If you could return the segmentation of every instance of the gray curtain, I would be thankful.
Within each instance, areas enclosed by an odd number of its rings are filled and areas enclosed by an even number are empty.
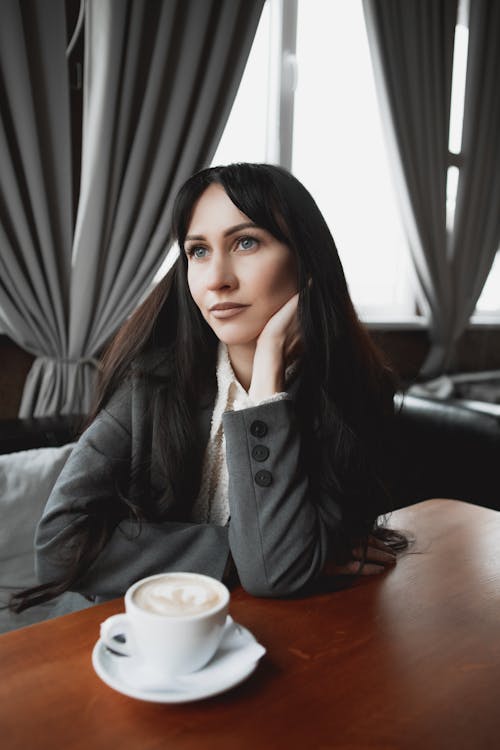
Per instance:
[[[377,85],[413,259],[430,323],[431,349],[421,371],[424,376],[434,376],[453,367],[454,348],[474,310],[500,243],[500,3],[496,0],[472,0],[470,7],[468,60],[460,173],[453,231],[446,234],[445,183],[449,157],[447,149],[453,38],[457,6],[456,0],[364,0],[365,15]]]
[[[67,306],[64,310],[61,341],[49,349],[47,337],[41,335],[35,361],[27,379],[21,409],[22,415],[86,411],[95,370],[95,356],[138,302],[166,254],[169,244],[169,220],[174,194],[188,175],[210,163],[233,103],[265,0],[87,0],[85,26],[84,108],[81,185],[76,225],[72,244]],[[54,244],[47,250],[50,257],[54,256]],[[46,315],[45,306],[40,305],[41,318]],[[62,295],[54,283],[55,297]],[[23,314],[17,319],[25,326]]]
[[[470,8],[469,31],[469,51],[466,84],[462,147],[462,163],[458,187],[454,230],[451,242],[451,257],[455,299],[454,322],[450,358],[453,354],[453,346],[463,332],[474,311],[500,243],[500,2],[496,0],[472,0]]]
[[[422,294],[420,301],[429,319],[432,349],[422,371],[429,375],[440,367],[452,336],[453,324],[453,293],[448,260],[448,241],[446,229],[446,181],[448,162],[448,142],[454,33],[458,0],[363,0],[365,17],[378,94],[391,162],[394,172],[402,214],[417,277]]]
[[[72,227],[72,182],[69,91],[65,53],[66,25],[64,0],[41,0],[21,3],[16,0],[3,0],[0,4],[0,318],[2,330],[23,348],[47,362],[67,358],[67,326],[71,265]],[[41,410],[51,402],[62,399],[64,392],[63,375],[59,366],[40,400]]]

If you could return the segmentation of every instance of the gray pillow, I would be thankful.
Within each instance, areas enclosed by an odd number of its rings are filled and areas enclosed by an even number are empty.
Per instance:
[[[35,530],[53,486],[74,446],[74,442],[61,447],[41,448],[0,455],[0,633],[54,616],[70,609],[89,606],[85,599],[74,594],[66,594],[52,601],[31,608],[17,615],[4,608],[12,592],[37,584],[34,566],[34,538]],[[65,598],[72,598],[72,605],[68,609],[63,606]],[[74,600],[76,596],[80,601],[78,606]]]

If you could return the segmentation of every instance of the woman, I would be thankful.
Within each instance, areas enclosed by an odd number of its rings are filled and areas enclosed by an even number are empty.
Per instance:
[[[96,410],[55,485],[36,533],[36,558],[40,586],[23,595],[13,607],[20,609],[70,589],[97,601],[121,595],[132,582],[144,576],[168,570],[199,571],[225,580],[236,574],[245,589],[258,596],[284,596],[303,590],[325,572],[374,574],[395,563],[395,555],[375,520],[390,507],[386,466],[393,407],[393,378],[356,317],[332,235],[312,197],[288,171],[271,165],[239,164],[205,170],[191,177],[178,193],[172,225],[181,253],[171,271],[120,330],[104,358]]]

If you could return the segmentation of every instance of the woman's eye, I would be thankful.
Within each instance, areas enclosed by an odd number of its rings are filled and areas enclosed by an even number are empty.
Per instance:
[[[206,256],[207,252],[207,248],[199,246],[197,247],[193,247],[188,250],[188,255],[189,257],[193,257],[197,259],[202,259]]]
[[[241,249],[245,250],[249,250],[254,248],[257,243],[257,242],[254,238],[250,237],[244,237],[239,240],[238,244]]]

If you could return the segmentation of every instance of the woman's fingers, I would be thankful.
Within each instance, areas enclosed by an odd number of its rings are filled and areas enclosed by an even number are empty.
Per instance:
[[[383,572],[387,569],[384,565],[371,563],[364,563],[359,560],[352,560],[343,565],[336,565],[329,563],[323,569],[324,574],[329,575],[375,575]]]
[[[353,550],[352,553],[354,560],[360,560],[365,559],[366,562],[378,563],[382,565],[393,565],[396,561],[396,556],[392,550],[386,546],[382,548],[378,546],[373,546],[370,541],[367,547],[365,554],[362,547],[358,547]]]
[[[349,563],[351,570],[351,574],[358,575],[356,574],[365,575],[376,575],[382,573],[386,569],[384,565],[382,565],[371,563],[363,563],[357,560]]]
[[[383,550],[393,552],[392,548],[388,544],[382,540],[372,535],[370,535],[368,539],[368,544],[373,547],[377,547]]]
[[[389,567],[393,566],[397,560],[395,553],[389,547],[383,543],[370,537],[368,545],[364,554],[363,547],[360,546],[352,550],[352,559],[348,562],[342,565],[336,565],[330,562],[325,565],[323,572],[328,575],[375,575],[383,572]],[[372,541],[377,541],[379,545],[372,544]]]
[[[277,338],[288,337],[291,332],[293,336],[297,316],[298,294],[295,294],[271,317],[261,333],[261,338],[270,337]]]

